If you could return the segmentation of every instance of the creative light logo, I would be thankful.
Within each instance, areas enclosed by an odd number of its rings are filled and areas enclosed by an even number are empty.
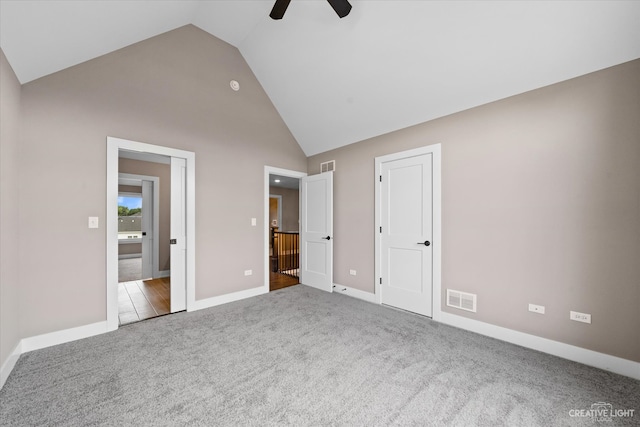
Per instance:
[[[591,405],[590,409],[573,409],[569,411],[569,416],[574,417],[588,417],[597,422],[612,422],[614,418],[630,418],[634,416],[635,409],[614,409],[612,404],[604,402],[596,402]]]

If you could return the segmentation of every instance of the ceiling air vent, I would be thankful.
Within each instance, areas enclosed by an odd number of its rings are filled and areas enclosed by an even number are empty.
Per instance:
[[[473,312],[476,312],[476,304],[477,298],[476,294],[467,293],[449,289],[447,289],[447,305],[451,307]]]
[[[331,160],[331,161],[324,162],[320,164],[320,169],[322,174],[323,173],[333,171],[335,171],[335,160]]]

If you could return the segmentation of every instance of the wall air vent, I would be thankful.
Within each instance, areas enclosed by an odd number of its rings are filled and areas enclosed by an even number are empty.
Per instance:
[[[472,312],[476,312],[476,307],[477,295],[475,294],[467,293],[449,289],[447,289],[447,306],[448,306]]]
[[[335,171],[335,160],[331,160],[331,161],[324,162],[320,164],[320,169],[321,173],[329,172],[331,171]]]

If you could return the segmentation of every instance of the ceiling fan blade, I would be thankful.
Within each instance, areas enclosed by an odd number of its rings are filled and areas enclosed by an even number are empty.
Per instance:
[[[339,17],[342,18],[348,15],[351,10],[352,7],[348,0],[327,0],[330,4]]]
[[[276,20],[282,19],[288,7],[291,0],[276,0],[276,1],[271,12],[269,16],[273,19]]]

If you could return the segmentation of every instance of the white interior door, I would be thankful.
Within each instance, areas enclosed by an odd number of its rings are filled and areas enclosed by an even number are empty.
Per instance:
[[[186,252],[187,244],[186,240],[187,232],[186,199],[186,159],[171,157],[171,211],[170,228],[171,239],[170,262],[171,274],[170,297],[171,298],[170,307],[172,313],[174,312],[186,310]]]
[[[432,154],[430,153],[381,163],[380,199],[380,233],[381,281],[380,286],[382,303],[427,316],[432,317],[433,263],[433,201]]]
[[[155,236],[154,237],[153,216],[153,193],[153,181],[142,180],[142,219],[141,223],[142,239],[142,246],[141,250],[142,254],[142,279],[148,279],[153,277],[153,244]]]
[[[300,237],[301,250],[300,255],[300,280],[302,284],[308,285],[325,291],[332,292],[333,286],[333,171],[301,178],[300,197],[300,220],[301,224]]]

